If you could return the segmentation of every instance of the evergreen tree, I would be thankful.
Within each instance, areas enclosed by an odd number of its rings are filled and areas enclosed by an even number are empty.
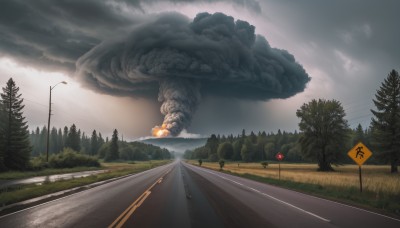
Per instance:
[[[340,164],[340,162],[346,149],[346,145],[348,142],[348,125],[346,120],[344,119],[345,113],[341,104],[335,100],[325,100],[319,99],[318,101],[314,99],[310,102],[306,104],[303,104],[296,114],[301,120],[299,124],[299,128],[303,133],[299,141],[301,146],[301,151],[304,156],[318,162],[320,172],[321,171],[329,171],[333,170],[331,164]]]
[[[233,146],[233,155],[232,160],[237,161],[238,161],[242,160],[241,153],[242,148],[243,144],[243,140],[240,139],[242,138],[238,138],[238,140],[234,141]]]
[[[250,135],[249,138],[250,136],[250,141],[254,144],[258,143],[257,142],[257,136],[253,133],[255,132],[251,131]]]
[[[218,157],[221,159],[231,159],[233,155],[233,147],[231,143],[229,142],[224,142],[220,144],[219,143],[218,150]]]
[[[33,146],[33,150],[32,153],[34,156],[38,156],[40,153],[40,131],[39,127],[37,127],[34,133],[34,136],[32,142]]]
[[[50,135],[50,144],[49,153],[52,154],[59,152],[57,150],[57,130],[54,126],[51,130]]]
[[[57,138],[57,148],[56,152],[58,153],[58,152],[62,151],[63,147],[63,138],[62,129],[60,128],[58,129]]]
[[[365,144],[366,143],[365,140],[364,131],[361,125],[362,124],[358,124],[357,128],[354,131],[353,142],[352,144],[354,145],[359,142],[361,142]]]
[[[0,99],[0,171],[2,171],[6,170],[5,161],[5,139],[6,121],[6,115],[5,110],[1,101]]]
[[[254,154],[254,147],[250,139],[251,138],[246,138],[242,147],[241,154],[242,159],[246,162],[250,162],[251,161]]]
[[[90,155],[94,155],[97,154],[98,146],[98,139],[96,130],[95,129],[92,133],[92,134],[90,142],[91,143],[90,150]]]
[[[212,134],[210,138],[208,138],[205,146],[208,148],[209,148],[210,153],[209,156],[211,156],[213,154],[217,155],[218,144],[219,146],[219,141],[216,135],[214,134]]]
[[[67,126],[65,126],[63,130],[63,143],[62,148],[68,147],[67,146],[67,142],[69,130]]]
[[[391,168],[391,173],[397,173],[400,160],[400,77],[397,71],[392,70],[382,84],[380,88],[377,92],[373,101],[377,110],[371,110],[374,116],[372,119],[372,123],[374,143],[378,152],[379,152],[378,157],[386,162],[390,162]]]
[[[105,157],[105,160],[108,161],[117,160],[119,158],[119,154],[118,137],[118,132],[116,128],[113,133],[110,145],[109,150]]]
[[[81,141],[81,152],[83,153],[90,154],[90,139],[86,136],[85,132],[82,132]]]
[[[98,138],[98,144],[96,153],[98,154],[98,152],[101,146],[103,146],[104,143],[105,145],[105,140],[103,138],[101,133],[99,131]]]
[[[39,139],[39,154],[47,152],[46,151],[46,146],[47,132],[47,128],[48,127],[44,126],[41,131]]]
[[[75,125],[74,123],[70,128],[69,131],[66,143],[66,147],[68,147],[78,152],[79,152],[81,148],[80,141],[80,135],[79,135]]]
[[[4,168],[21,170],[26,169],[29,165],[30,154],[32,149],[30,145],[28,126],[22,111],[24,107],[23,102],[23,98],[21,98],[21,94],[18,94],[19,90],[12,78],[10,78],[7,83],[1,95],[2,112],[4,116],[3,128],[1,133],[3,140],[0,150],[4,152],[4,164],[0,164],[0,168]]]
[[[257,144],[256,159],[266,160],[265,159],[265,146],[267,142],[267,136],[265,132],[261,132],[257,138]]]

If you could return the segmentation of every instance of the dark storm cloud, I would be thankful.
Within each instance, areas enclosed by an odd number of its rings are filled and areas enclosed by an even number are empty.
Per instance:
[[[204,3],[209,3],[224,2],[233,4],[247,9],[257,13],[261,13],[262,11],[259,1],[255,0],[118,0],[118,1],[126,3],[136,8],[141,8],[145,4],[151,4],[163,2],[169,2],[177,4],[185,4]]]
[[[10,57],[18,60],[19,62],[43,69],[54,71],[62,71],[70,73],[75,72],[75,61],[82,55],[106,38],[116,33],[120,33],[140,21],[144,13],[143,6],[164,2],[178,4],[189,4],[194,2],[182,0],[110,0],[37,0],[33,1],[17,0],[1,0],[0,5],[0,57]],[[225,0],[199,1],[200,2],[228,2],[257,11],[261,8],[256,0],[236,0],[231,2]]]
[[[61,70],[72,72],[75,70],[75,62],[79,57],[101,41],[107,35],[112,33],[109,31],[133,24],[133,19],[127,17],[120,13],[118,6],[113,6],[106,1],[88,0],[90,1],[72,0],[59,0],[55,1],[45,0],[30,1],[16,0],[5,0],[0,2],[0,56],[11,57],[21,62],[44,69],[53,70]]]
[[[263,8],[269,8],[274,9],[267,12],[269,17],[273,18],[276,25],[299,42],[313,42],[317,44],[320,50],[319,60],[325,60],[320,56],[325,56],[328,61],[324,63],[320,61],[313,63],[328,71],[337,77],[336,80],[347,81],[346,72],[338,72],[334,67],[341,64],[331,62],[337,58],[333,50],[338,50],[355,59],[359,60],[364,63],[373,65],[375,70],[377,66],[382,70],[384,65],[390,65],[383,75],[385,75],[390,71],[391,67],[398,67],[398,63],[400,58],[400,41],[400,33],[397,12],[400,6],[400,2],[396,0],[377,1],[371,0],[359,0],[347,1],[343,0],[333,1],[323,1],[309,0],[303,1],[269,0],[264,2]]]
[[[185,16],[175,13],[161,15],[148,22],[135,26],[129,35],[103,42],[81,57],[77,63],[77,74],[85,84],[100,91],[114,94],[150,97],[159,92],[158,100],[163,103],[161,110],[165,117],[164,123],[173,135],[179,134],[181,130],[189,125],[194,112],[200,101],[201,96],[216,96],[245,99],[260,100],[267,100],[273,98],[287,98],[303,91],[307,83],[310,79],[302,66],[297,63],[292,55],[286,51],[270,47],[267,41],[264,37],[255,34],[255,27],[248,23],[220,13],[211,14],[205,13],[198,14],[191,23]]]

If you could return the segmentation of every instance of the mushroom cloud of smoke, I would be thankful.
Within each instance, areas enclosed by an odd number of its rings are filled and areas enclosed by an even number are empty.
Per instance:
[[[294,57],[287,51],[270,47],[267,41],[263,36],[255,34],[255,27],[245,21],[237,20],[222,13],[199,13],[191,22],[189,18],[177,13],[167,13],[158,16],[147,22],[135,27],[126,35],[107,41],[102,42],[77,60],[77,75],[85,85],[102,92],[117,95],[151,98],[155,98],[158,92],[158,101],[162,102],[161,112],[165,117],[162,126],[153,128],[153,135],[158,136],[177,135],[189,126],[193,115],[202,97],[206,95],[227,97],[254,100],[268,100],[274,98],[287,98],[303,91],[310,78],[301,65],[296,62]]]

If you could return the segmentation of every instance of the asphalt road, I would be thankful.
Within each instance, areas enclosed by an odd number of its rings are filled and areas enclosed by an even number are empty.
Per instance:
[[[293,227],[396,227],[400,227],[400,220],[353,207],[245,179],[175,161],[176,162],[103,185],[18,212],[0,217],[0,227],[170,227]]]

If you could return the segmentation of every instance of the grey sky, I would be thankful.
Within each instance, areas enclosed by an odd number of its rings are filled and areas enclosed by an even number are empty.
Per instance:
[[[134,138],[149,135],[151,127],[162,122],[162,117],[159,111],[159,102],[125,97],[113,97],[84,89],[74,76],[76,60],[100,42],[130,31],[132,27],[144,21],[149,15],[166,11],[176,11],[193,19],[198,12],[221,12],[237,19],[244,20],[255,26],[255,32],[264,36],[272,47],[288,50],[303,67],[312,79],[304,92],[286,100],[274,100],[267,102],[252,102],[233,99],[206,97],[201,102],[188,131],[197,134],[224,133],[239,133],[241,129],[275,131],[279,129],[291,131],[297,129],[298,120],[294,113],[302,104],[313,98],[337,99],[343,103],[350,124],[354,128],[359,122],[368,127],[371,116],[369,109],[373,108],[371,100],[379,86],[391,69],[399,70],[400,60],[400,33],[396,17],[400,3],[394,0],[375,1],[371,0],[335,1],[304,0],[300,1],[271,0],[199,1],[171,1],[163,0],[141,1],[137,0],[101,1],[45,1],[0,1],[0,86],[4,86],[7,79],[13,76],[27,100],[25,113],[31,126],[43,126],[46,122],[46,108],[48,100],[48,86],[56,83],[61,80],[68,80],[69,84],[65,86],[61,85],[54,90],[55,110],[53,125],[60,127],[74,123],[87,132],[97,129],[107,134],[111,133],[113,128],[117,128],[129,138]]]

